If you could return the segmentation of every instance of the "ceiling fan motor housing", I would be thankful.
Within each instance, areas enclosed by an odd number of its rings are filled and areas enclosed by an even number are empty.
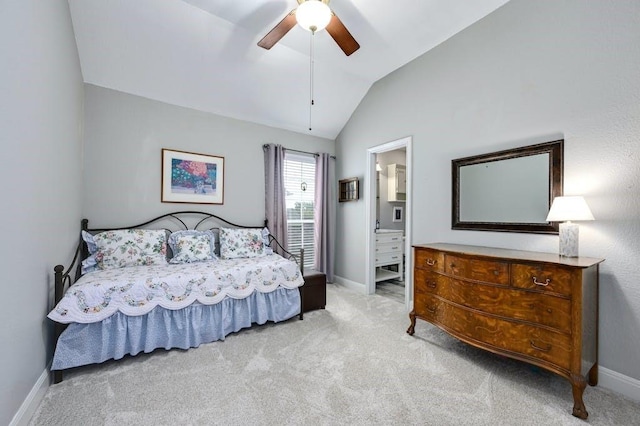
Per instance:
[[[296,11],[296,19],[298,24],[307,31],[316,32],[325,29],[330,22],[331,21],[332,13],[328,5],[328,1],[316,0],[307,0],[300,3]]]

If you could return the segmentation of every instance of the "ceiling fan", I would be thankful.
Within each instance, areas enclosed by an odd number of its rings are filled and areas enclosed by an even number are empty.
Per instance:
[[[265,37],[258,42],[258,46],[268,49],[272,47],[298,23],[303,28],[314,33],[326,28],[327,31],[347,56],[358,50],[360,46],[337,16],[328,6],[330,0],[297,0],[299,5],[285,16]]]

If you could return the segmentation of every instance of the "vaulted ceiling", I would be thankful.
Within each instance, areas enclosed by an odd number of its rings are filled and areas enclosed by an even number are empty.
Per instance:
[[[293,0],[69,0],[84,81],[88,83],[172,104],[275,127],[335,139],[373,83],[439,44],[504,4],[509,0],[332,0],[329,5],[362,47],[348,58],[325,30],[314,35],[314,106],[310,107],[310,53],[311,33],[296,25],[270,51],[258,47],[256,43],[298,4]]]

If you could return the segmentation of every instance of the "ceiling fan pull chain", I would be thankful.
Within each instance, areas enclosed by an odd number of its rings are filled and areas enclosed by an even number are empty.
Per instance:
[[[315,31],[311,31],[310,42],[310,97],[309,120],[309,131],[312,131],[311,120],[312,122],[312,108],[314,105],[314,41]]]

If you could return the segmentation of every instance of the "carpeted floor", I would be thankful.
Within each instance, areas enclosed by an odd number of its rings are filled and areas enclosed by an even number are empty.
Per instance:
[[[388,280],[376,283],[376,289],[375,293],[381,296],[387,297],[397,301],[404,304],[405,302],[405,289],[403,281],[395,280]]]
[[[584,399],[590,415],[587,423],[573,417],[571,387],[567,381],[547,371],[491,354],[462,343],[431,325],[419,320],[413,337],[406,334],[409,321],[403,304],[386,297],[358,294],[330,284],[327,293],[327,309],[305,313],[305,320],[292,319],[282,323],[254,327],[229,336],[223,341],[203,345],[198,349],[160,351],[70,371],[61,384],[51,386],[31,421],[32,425],[394,425],[640,425],[640,405],[600,387],[586,389]]]

